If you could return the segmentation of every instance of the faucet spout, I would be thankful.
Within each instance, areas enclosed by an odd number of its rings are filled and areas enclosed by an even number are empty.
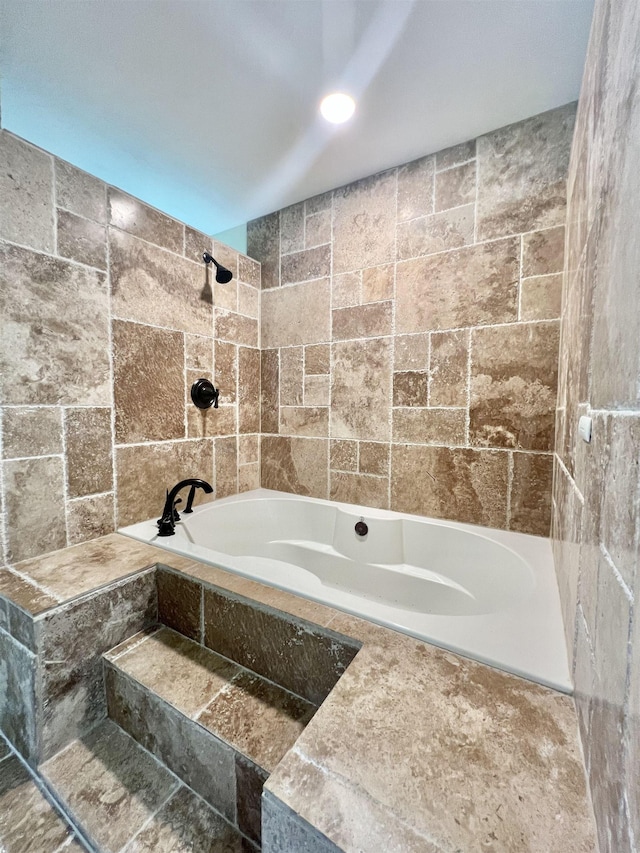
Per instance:
[[[175,507],[181,500],[177,497],[180,490],[188,486],[191,487],[186,511],[192,511],[191,508],[196,489],[201,489],[208,494],[213,492],[213,487],[207,482],[201,479],[195,478],[190,478],[179,482],[171,490],[167,490],[166,499],[161,518],[157,520],[158,529],[158,536],[170,536],[175,534],[175,523],[181,519]]]

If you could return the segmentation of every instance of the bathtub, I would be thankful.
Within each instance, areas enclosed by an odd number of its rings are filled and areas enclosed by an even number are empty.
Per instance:
[[[572,690],[565,645],[562,617],[549,540],[540,537],[302,497],[263,488],[198,506],[191,515],[183,515],[173,537],[157,537],[156,519],[121,528],[120,533],[181,555],[281,588],[405,633],[444,648],[570,694]],[[362,537],[355,532],[355,525],[363,518],[369,531]]]

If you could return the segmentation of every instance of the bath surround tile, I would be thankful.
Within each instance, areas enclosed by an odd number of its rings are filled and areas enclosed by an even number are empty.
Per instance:
[[[331,249],[329,245],[325,245],[288,255],[283,255],[281,259],[281,284],[284,285],[324,278],[330,274],[331,268]]]
[[[4,459],[61,454],[63,450],[62,437],[62,421],[60,408],[39,408],[20,407],[4,409],[2,423],[2,441]]]
[[[217,499],[237,493],[238,489],[237,450],[237,440],[235,436],[215,439],[215,495]]]
[[[264,487],[313,497],[328,498],[328,440],[323,438],[306,438],[264,435],[261,440],[261,484]]]
[[[358,442],[347,440],[331,440],[330,445],[330,468],[343,471],[356,471],[358,466]]]
[[[97,178],[64,161],[54,158],[55,168],[55,178],[56,200],[58,206],[77,215],[101,224],[106,224],[107,218],[107,190],[105,184]]]
[[[108,202],[109,224],[138,237],[182,255],[184,246],[184,225],[153,208],[113,187],[108,187]]]
[[[288,254],[300,251],[305,248],[305,204],[304,202],[287,207],[280,211],[280,250],[281,254]]]
[[[6,244],[0,244],[0,310],[5,321],[5,330],[0,351],[0,399],[3,403],[21,405],[108,405],[110,401],[108,307],[107,283],[103,273],[62,260]]]
[[[213,241],[211,237],[189,226],[185,226],[184,244],[184,256],[192,261],[200,263],[203,261],[203,254],[205,250],[213,254]]]
[[[262,346],[267,348],[324,342],[329,340],[331,295],[328,278],[270,291],[262,296]]]
[[[261,285],[263,290],[280,286],[280,228],[279,213],[275,212],[247,224],[247,251],[249,256],[259,260],[261,265]]]
[[[332,311],[332,337],[333,341],[370,337],[382,337],[390,334],[392,325],[392,305],[391,301],[386,301]]]
[[[199,584],[171,572],[159,570],[157,574],[158,606],[158,617],[160,622],[190,639],[201,642],[201,588]],[[145,650],[151,647],[145,645]],[[167,655],[172,655],[168,649]]]
[[[71,498],[112,491],[113,486],[113,469],[111,419],[111,408],[73,408],[65,410],[64,422],[67,462],[67,483],[68,493]]]
[[[476,188],[476,161],[471,161],[459,166],[450,168],[436,173],[435,182],[435,211],[437,212],[475,202]]]
[[[392,170],[371,177],[334,191],[333,210],[333,273],[340,273],[386,263],[393,261],[395,253],[395,219],[396,173]]]
[[[104,226],[64,210],[57,210],[57,250],[60,255],[86,265],[106,270],[106,230]]]
[[[379,415],[388,409],[391,387],[391,362],[392,346],[390,338],[370,339],[335,343],[332,348],[332,435],[337,438],[360,438],[368,440],[389,440],[389,423]]]
[[[345,503],[358,504],[385,509],[389,508],[388,480],[386,477],[372,476],[365,474],[346,473],[341,471],[331,471],[330,478],[330,499]]]
[[[302,406],[304,389],[303,384],[303,347],[288,347],[280,349],[280,406]]]
[[[441,151],[436,154],[436,170],[442,170],[447,169],[470,160],[476,157],[476,140],[471,140],[459,144]]]
[[[114,520],[115,508],[114,493],[92,496],[67,502],[67,524],[69,545],[74,545],[110,534],[114,532]]]
[[[399,261],[450,250],[473,243],[475,218],[475,205],[465,205],[398,224],[398,244],[397,255]]]
[[[434,175],[434,159],[431,155],[411,162],[398,168],[397,173],[397,218],[400,222],[433,213]]]
[[[432,333],[430,337],[429,390],[429,401],[431,406],[465,406],[467,402],[469,342],[469,332],[465,330],[453,332]]]
[[[0,229],[3,239],[31,247],[37,250],[52,253],[55,245],[53,211],[51,204],[53,185],[53,160],[51,156],[3,129],[0,133]]]

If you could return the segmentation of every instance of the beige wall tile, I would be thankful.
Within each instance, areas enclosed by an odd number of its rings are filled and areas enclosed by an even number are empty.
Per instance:
[[[238,466],[238,489],[239,493],[249,491],[260,488],[260,467],[258,462],[240,465]]]
[[[259,448],[260,438],[259,434],[239,435],[238,444],[238,461],[240,465],[243,465],[257,462],[259,459]]]
[[[304,381],[304,402],[305,406],[326,406],[330,405],[330,379],[329,375],[306,375]]]
[[[261,443],[261,483],[263,487],[326,499],[328,495],[328,440],[319,438],[305,438],[278,436],[263,436]]]
[[[409,259],[450,250],[473,243],[475,215],[474,204],[459,207],[398,224],[398,243],[397,256],[399,260]]]
[[[215,239],[213,245],[213,252],[216,260],[232,272],[235,281],[238,277],[239,259],[239,254],[237,250]],[[213,268],[209,267],[210,273],[214,274]]]
[[[333,270],[335,274],[394,261],[395,246],[396,172],[388,171],[334,191],[333,258]]]
[[[324,210],[330,210],[332,205],[332,192],[330,191],[314,197],[307,199],[305,203],[306,215],[309,216]]]
[[[191,335],[185,335],[185,364],[188,369],[204,371],[208,373],[212,373],[213,363],[213,343],[211,337]]]
[[[496,527],[506,527],[506,498],[508,474],[508,453],[489,450],[479,451],[441,447],[395,445],[392,451],[391,509],[440,518],[453,518],[460,521]]]
[[[358,467],[358,442],[351,440],[340,440],[332,439],[330,443],[330,468],[345,471],[357,471]]]
[[[542,320],[559,318],[561,314],[562,290],[563,278],[562,274],[522,278],[520,298],[520,320]]]
[[[360,442],[359,447],[359,469],[360,473],[387,477],[389,472],[389,459],[390,449],[389,444],[384,443],[366,442]]]
[[[226,283],[218,283],[210,270],[210,278],[213,282],[213,301],[216,308],[226,309],[233,312],[238,312],[238,284],[236,279]]]
[[[8,459],[22,457],[42,456],[54,454],[59,454],[63,452],[62,434],[62,410],[58,408],[18,408],[4,408],[2,422],[2,440],[3,458]]]
[[[0,232],[4,239],[45,252],[53,252],[55,244],[53,209],[51,203],[53,188],[53,160],[51,156],[2,129],[0,133]]]
[[[388,414],[391,386],[391,342],[389,338],[374,339],[334,343],[332,350],[332,436],[338,438],[360,438],[370,440],[389,440]]]
[[[331,301],[329,281],[325,279],[270,291],[262,295],[262,346],[266,348],[323,342],[330,339],[330,307]]]
[[[326,244],[331,242],[331,210],[324,210],[306,217],[305,232],[305,247],[308,248]]]
[[[238,364],[238,348],[233,344],[216,339],[213,344],[214,348],[215,385],[220,391],[220,403],[230,404],[235,402],[237,398]]]
[[[471,394],[470,399],[470,442],[476,445],[550,451],[553,445],[556,398],[559,330],[557,322],[546,323],[522,324],[472,330]]]
[[[432,333],[430,340],[429,393],[429,401],[431,406],[462,406],[467,404],[468,376],[469,333],[465,330],[452,332]]]
[[[547,537],[550,533],[553,458],[551,454],[535,454],[515,452],[513,456],[513,473],[511,489],[509,529],[525,533]]]
[[[243,314],[250,317],[255,318],[259,318],[259,302],[260,292],[255,287],[238,283],[238,311]]]
[[[5,323],[0,341],[0,401],[20,405],[47,404],[79,404],[98,405],[110,403],[108,296],[105,274],[15,246],[4,244],[0,246],[0,312]]]
[[[298,252],[305,248],[305,204],[303,202],[288,207],[280,211],[280,250],[282,254]]]
[[[67,463],[67,477],[68,493],[71,498],[111,491],[113,486],[111,418],[111,409],[103,408],[79,408],[65,410],[64,422]]]
[[[214,336],[219,339],[250,347],[257,347],[259,343],[259,334],[258,321],[233,312],[215,308],[215,317]]]
[[[332,332],[333,340],[348,340],[356,338],[375,337],[382,337],[390,334],[392,326],[392,301],[387,301],[341,309],[333,309],[332,314]]]
[[[330,477],[330,499],[340,502],[387,509],[389,505],[388,484],[388,478],[371,476],[364,474],[355,474],[332,471]]]
[[[397,173],[397,192],[398,222],[411,219],[433,213],[434,175],[434,157],[428,156],[411,162],[398,168]]]
[[[279,350],[261,350],[261,433],[278,433],[280,388],[279,381]]]
[[[331,246],[324,245],[287,255],[281,255],[281,285],[298,283],[327,277],[331,271]]]
[[[446,169],[475,158],[476,154],[476,140],[471,140],[459,144],[441,151],[436,154],[436,168],[439,170]]]
[[[412,409],[398,408],[393,410],[393,442],[398,443],[407,442],[425,444],[452,445],[461,445],[466,443],[466,410],[451,408],[418,408]]]
[[[113,326],[115,433],[117,443],[126,443],[181,438],[185,436],[185,410],[184,337],[182,333],[114,319]]]
[[[303,377],[303,347],[288,347],[280,349],[280,406],[297,406],[302,405],[304,392]]]
[[[429,356],[429,334],[414,334],[412,335],[396,335],[394,338],[394,369],[398,371],[407,370],[422,370],[428,368]]]
[[[564,224],[566,201],[566,181],[576,108],[575,104],[569,104],[478,138],[478,214],[477,231],[479,240],[486,240],[510,234],[557,226]]]
[[[415,371],[405,371],[393,373],[393,406],[414,406],[423,407],[427,406],[428,395],[427,380],[428,375],[425,371],[421,372]]]
[[[129,234],[110,228],[109,233],[112,300],[112,311],[115,317],[153,325],[177,329],[194,334],[210,335],[212,320],[212,294],[204,264],[197,264],[152,245]]]
[[[238,255],[238,276],[239,280],[259,290],[261,285],[261,268],[259,263],[252,258],[242,255]]]
[[[329,409],[325,407],[301,406],[282,406],[280,410],[280,433],[287,435],[318,436],[327,436],[329,428]]]
[[[237,437],[233,436],[215,439],[215,495],[216,499],[237,493],[238,487]]]
[[[190,260],[199,263],[203,263],[203,253],[206,251],[213,254],[213,241],[211,237],[189,226],[185,226],[185,237],[184,256]]]
[[[118,488],[117,499],[117,527],[124,526],[148,519],[159,517],[164,506],[166,491],[184,478],[199,477],[213,485],[213,441],[208,439],[140,445],[116,448],[116,463]],[[198,491],[195,503],[203,502],[202,492]],[[227,441],[227,439],[216,439],[216,441]]]
[[[539,276],[554,273],[561,273],[563,268],[565,229],[562,225],[555,228],[551,228],[543,231],[537,231],[523,235],[523,250],[522,273],[523,277]]]
[[[437,172],[435,178],[435,212],[441,211],[475,202],[476,192],[476,162],[472,161],[462,165],[450,168],[444,171]]]
[[[330,371],[330,345],[326,344],[319,344],[305,347],[304,355],[305,361],[305,373],[314,375],[321,374],[328,374]]]
[[[56,202],[58,206],[78,215],[102,224],[107,224],[107,190],[105,184],[97,178],[64,161],[54,158],[55,168],[55,178]]]
[[[7,529],[7,559],[13,563],[44,553],[62,548],[67,545],[67,535],[64,503],[63,462],[58,456],[45,458],[4,462],[3,467],[6,521]]]
[[[69,544],[73,545],[107,535],[114,531],[114,494],[107,494],[78,499],[67,503],[67,520],[69,532]]]
[[[256,433],[260,428],[260,350],[252,348],[238,347],[238,431],[242,433]]]
[[[375,302],[392,299],[394,295],[395,274],[395,270],[392,264],[369,268],[362,271],[362,303]]]
[[[57,249],[59,255],[96,268],[106,269],[106,231],[105,227],[90,220],[82,218],[63,210],[57,210]]]
[[[361,300],[362,278],[362,271],[356,271],[333,276],[331,280],[331,303],[333,308],[340,308],[354,306],[360,304]]]
[[[109,224],[117,228],[181,255],[184,248],[184,225],[176,220],[117,189],[108,187],[108,204]]]
[[[277,212],[247,223],[247,252],[249,256],[258,260],[261,264],[261,289],[268,289],[280,286],[280,230],[279,215]]]
[[[396,330],[401,333],[417,332],[491,323],[502,323],[517,320],[517,288],[519,273],[520,244],[518,238],[510,238],[409,261],[398,263],[396,277]]]

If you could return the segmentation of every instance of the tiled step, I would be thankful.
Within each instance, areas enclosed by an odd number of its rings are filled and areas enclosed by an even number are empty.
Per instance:
[[[260,800],[264,780],[297,739],[316,709],[314,705],[166,627],[160,625],[157,630],[138,634],[105,655],[105,678],[109,716],[168,767],[191,788],[203,797],[257,843],[260,839]]]
[[[54,793],[99,853],[225,853],[257,853],[257,848],[204,801],[190,790],[172,773],[113,722],[108,719],[86,736],[73,742],[41,767],[40,771]]]
[[[5,853],[82,853],[87,850],[67,821],[44,795],[25,766],[0,737],[0,852]]]

